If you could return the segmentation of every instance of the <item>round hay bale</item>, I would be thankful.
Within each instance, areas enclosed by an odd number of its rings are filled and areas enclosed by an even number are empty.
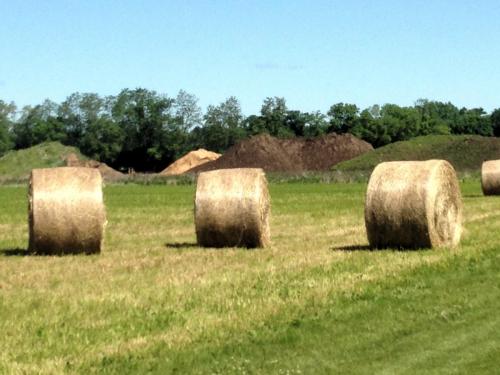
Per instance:
[[[106,221],[102,190],[102,178],[100,172],[96,168],[74,167],[59,167],[61,168],[38,169],[32,170],[29,185],[29,251],[40,254],[100,253]]]
[[[198,175],[195,202],[195,225],[198,244],[205,247],[266,247],[270,241],[269,219],[270,207],[270,202],[266,178],[263,170],[259,168],[235,168],[203,172]]]
[[[490,160],[483,162],[481,170],[481,182],[482,190],[484,195],[500,195],[500,160]]]
[[[462,230],[462,201],[457,177],[454,168],[446,160],[429,160],[427,161],[401,161],[380,163],[373,171],[368,184],[365,207],[365,222],[370,246],[374,248],[385,248],[389,247],[404,248],[423,248],[445,246],[454,246],[459,243]]]

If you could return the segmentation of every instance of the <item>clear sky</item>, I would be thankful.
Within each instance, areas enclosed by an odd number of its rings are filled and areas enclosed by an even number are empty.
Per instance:
[[[500,107],[500,0],[388,1],[276,1],[104,0],[32,0],[16,1],[0,0],[0,99],[22,105],[40,103],[45,97],[60,102],[73,92],[95,92],[101,95],[117,94],[122,88],[143,87],[173,96],[181,89],[196,95],[204,110],[208,104],[218,104],[232,94],[238,98],[246,115],[258,112],[266,96],[284,96],[289,108],[307,111],[317,110],[326,111],[331,105],[340,101],[354,103],[363,108],[373,104],[395,103],[401,105],[412,105],[417,98],[426,98],[452,102],[458,106],[474,107],[481,106],[488,111]]]

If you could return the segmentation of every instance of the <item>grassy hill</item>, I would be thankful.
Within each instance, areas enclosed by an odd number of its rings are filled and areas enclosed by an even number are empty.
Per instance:
[[[79,158],[86,159],[77,148],[65,146],[58,142],[47,142],[25,149],[14,151],[10,151],[0,158],[0,181],[7,181],[27,178],[33,168],[38,168],[55,167],[64,165],[64,160],[67,155],[71,153],[77,154]]]
[[[470,135],[459,136],[445,135],[434,135],[418,137],[408,141],[397,142],[368,152],[348,161],[337,164],[333,169],[337,171],[370,171],[379,163],[384,161],[411,160],[444,159],[449,161],[459,172],[474,171],[480,170],[483,160],[500,159],[500,138],[476,136]]]

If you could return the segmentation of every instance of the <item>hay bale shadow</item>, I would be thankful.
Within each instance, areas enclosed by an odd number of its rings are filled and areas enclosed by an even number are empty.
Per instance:
[[[462,196],[464,197],[462,198],[482,198],[486,197],[482,194],[466,194]]]
[[[353,252],[354,251],[376,251],[380,249],[374,249],[372,248],[368,245],[347,245],[345,246],[339,246],[331,247],[330,250],[335,251]]]
[[[23,256],[42,257],[58,257],[71,256],[86,255],[90,256],[95,254],[93,253],[73,253],[69,252],[47,253],[41,253],[33,252],[28,249],[20,248],[7,248],[5,249],[0,249],[0,256],[6,256],[4,257],[14,256],[25,257]]]
[[[400,252],[423,251],[428,251],[432,249],[428,248],[397,248],[393,247],[381,248],[374,248],[367,245],[348,245],[344,246],[330,247],[330,251],[351,252],[360,251],[373,252],[377,252],[381,251],[386,252]]]
[[[199,247],[199,246],[196,242],[192,243],[193,242],[177,242],[175,243],[165,243],[165,247],[168,249],[173,249],[192,248]]]
[[[237,248],[238,249],[248,250],[249,251],[256,250],[257,248],[250,247],[250,248],[246,247],[230,246],[208,247],[202,246],[195,242],[192,243],[188,242],[182,242],[178,243],[165,243],[165,247],[168,249],[173,250],[179,250],[191,248],[196,248],[200,250],[216,250],[233,249]]]
[[[6,249],[0,249],[0,255],[3,256],[27,256],[32,254],[26,249],[20,248],[8,248]]]

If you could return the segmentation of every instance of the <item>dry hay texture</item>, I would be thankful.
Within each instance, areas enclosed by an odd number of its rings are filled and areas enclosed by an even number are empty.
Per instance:
[[[481,170],[481,180],[482,190],[484,195],[500,195],[500,160],[490,160],[483,162]]]
[[[462,200],[457,177],[454,168],[445,160],[429,160],[427,161],[409,161],[385,162],[378,165],[374,170],[370,178],[367,190],[365,209],[365,222],[370,246],[374,248],[385,248],[389,247],[404,248],[424,248],[445,246],[449,247],[456,246],[460,240],[462,229]]]
[[[198,245],[206,247],[245,247],[249,248],[266,247],[270,241],[269,217],[270,213],[270,201],[266,178],[263,170],[259,168],[239,168],[235,169],[226,169],[200,173],[198,177],[195,200],[195,223]]]
[[[43,254],[99,253],[101,249],[106,221],[105,209],[102,190],[102,177],[98,169],[82,167],[59,167],[61,168],[35,169],[31,173],[29,189],[29,250],[34,253]]]

